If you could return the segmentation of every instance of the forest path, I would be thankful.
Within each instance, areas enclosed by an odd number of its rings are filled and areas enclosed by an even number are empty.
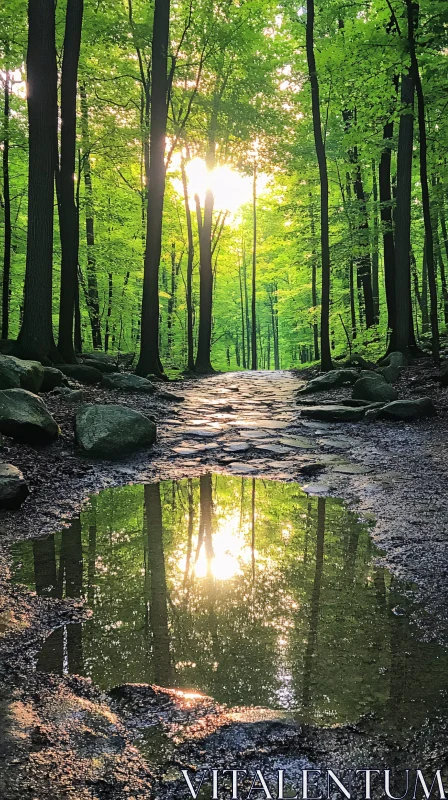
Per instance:
[[[306,493],[342,498],[372,523],[372,537],[385,554],[383,562],[398,577],[417,586],[419,597],[429,613],[420,623],[428,635],[448,644],[448,494],[448,465],[444,446],[448,438],[448,422],[444,398],[437,392],[433,399],[441,411],[437,417],[415,423],[393,422],[324,423],[300,418],[301,405],[295,395],[303,383],[295,372],[259,372],[221,374],[185,382],[182,388],[185,401],[172,409],[172,416],[160,419],[157,452],[149,470],[144,469],[140,475],[144,481],[156,473],[161,480],[192,476],[208,471],[259,478],[298,482]],[[310,403],[330,400],[325,392],[323,397],[310,398]],[[399,391],[409,396],[409,389],[403,383]],[[346,390],[338,390],[337,396],[347,396]]]

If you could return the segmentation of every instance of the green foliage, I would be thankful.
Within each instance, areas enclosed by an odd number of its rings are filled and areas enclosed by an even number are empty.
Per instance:
[[[186,272],[188,249],[184,202],[180,182],[180,159],[206,158],[212,116],[216,112],[217,161],[252,180],[255,141],[258,145],[258,166],[265,188],[258,199],[257,308],[259,367],[289,367],[314,360],[313,327],[320,318],[319,209],[318,175],[313,143],[310,95],[304,44],[306,14],[287,0],[279,6],[268,0],[246,0],[240,4],[206,0],[180,0],[173,4],[170,48],[171,84],[167,145],[168,173],[160,281],[162,362],[169,371],[185,368],[187,356]],[[383,127],[391,119],[397,123],[402,112],[393,80],[409,62],[405,42],[395,28],[405,29],[405,3],[394,0],[395,23],[387,4],[375,1],[344,6],[332,0],[316,14],[316,53],[330,182],[331,303],[330,316],[333,356],[342,356],[349,348],[374,355],[383,353],[388,334],[379,202],[373,198],[373,181],[383,150]],[[81,276],[87,279],[86,204],[84,177],[87,156],[91,162],[95,229],[94,259],[99,291],[101,323],[110,350],[138,352],[145,237],[146,167],[151,58],[152,6],[142,0],[113,0],[107,3],[86,3],[79,80],[87,95],[90,150],[83,153],[80,131],[76,183],[79,203]],[[448,2],[421,2],[417,42],[426,106],[440,319],[446,325],[446,272],[448,265],[446,230],[448,121],[446,111]],[[27,203],[27,121],[25,92],[26,2],[7,0],[0,11],[0,77],[9,69],[13,84],[8,134],[12,213],[11,338],[16,336],[20,327],[26,249]],[[223,370],[249,366],[252,239],[252,209],[250,204],[227,216],[214,254],[213,365]],[[427,292],[423,262],[424,236],[419,178],[418,147],[414,147],[414,165],[412,194],[413,310],[418,335],[425,337]],[[379,263],[379,323],[366,331],[364,301],[357,287],[357,263],[366,252]],[[199,252],[193,184],[189,187],[194,239],[193,294],[194,337],[197,333],[199,306]],[[53,320],[57,330],[60,257],[59,230],[55,213]],[[88,307],[81,287],[80,294],[83,349],[92,349]],[[353,192],[354,157],[359,168],[365,196],[365,212]],[[59,65],[64,31],[65,2],[57,4],[57,41]],[[354,320],[350,310],[350,264],[354,270]],[[312,299],[312,264],[317,270],[317,302]],[[396,124],[392,155],[392,177],[396,170]],[[223,220],[218,208],[214,212],[217,233]],[[363,213],[369,224],[361,234]],[[3,118],[0,139],[7,135]]]

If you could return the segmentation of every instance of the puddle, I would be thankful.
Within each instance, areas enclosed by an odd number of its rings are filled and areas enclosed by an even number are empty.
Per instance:
[[[94,614],[89,620],[57,629],[45,642],[36,660],[38,670],[86,675],[104,689],[127,682],[150,683],[202,692],[228,705],[273,708],[318,725],[349,724],[370,713],[383,726],[408,730],[441,708],[448,672],[448,654],[435,644],[422,642],[412,621],[413,608],[409,589],[373,563],[377,554],[366,527],[341,501],[305,495],[298,485],[207,474],[201,478],[109,489],[93,496],[82,514],[69,528],[43,539],[24,542],[14,548],[13,580],[51,597],[83,597]]]

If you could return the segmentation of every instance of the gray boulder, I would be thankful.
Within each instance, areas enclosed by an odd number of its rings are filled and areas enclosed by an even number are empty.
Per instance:
[[[378,414],[378,418],[399,421],[412,421],[434,416],[437,412],[432,400],[428,396],[423,398],[413,399],[397,400],[382,407]]]
[[[325,391],[341,387],[345,385],[355,383],[359,376],[357,370],[347,369],[343,369],[339,370],[333,370],[318,376],[310,381],[306,386],[299,390],[299,394],[307,394],[321,391]]]
[[[109,373],[115,373],[117,369],[117,365],[108,361],[104,361],[100,359],[84,358],[82,363],[86,366],[92,367],[98,370],[104,374]]]
[[[381,367],[377,370],[377,374],[382,375],[388,383],[392,384],[396,382],[400,375],[401,367],[394,364],[390,364],[383,367]]]
[[[18,508],[25,500],[29,493],[28,487],[21,471],[13,465],[2,462],[0,464],[0,508],[13,509]]]
[[[38,443],[47,443],[56,439],[59,434],[59,427],[47,409],[41,398],[23,389],[11,389],[0,392],[0,432],[17,440],[31,444]]]
[[[375,365],[370,361],[366,360],[363,356],[357,354],[353,354],[345,361],[344,366],[345,368],[352,367],[356,367],[361,368],[366,370],[373,369]]]
[[[398,392],[389,384],[385,380],[382,376],[375,376],[371,377],[367,376],[359,379],[354,385],[352,395],[353,399],[360,399],[372,401],[386,402],[395,401],[398,397]]]
[[[407,366],[408,362],[406,356],[402,353],[398,351],[394,351],[380,361],[380,366],[384,366],[391,365],[398,367],[403,367]]]
[[[151,382],[145,378],[132,374],[128,374],[116,372],[112,374],[104,375],[102,381],[102,385],[107,388],[119,390],[125,392],[142,392],[154,395],[155,389]]]
[[[113,459],[153,444],[156,438],[156,425],[142,414],[124,406],[112,404],[105,405],[84,404],[78,408],[76,415],[75,431],[77,444],[85,454],[98,458]]]
[[[356,407],[349,407],[341,405],[329,405],[316,406],[312,408],[305,408],[301,410],[301,416],[307,418],[321,421],[338,422],[355,422],[361,420],[364,416],[366,409],[370,406]]]
[[[62,365],[60,368],[64,375],[74,380],[90,385],[98,384],[102,381],[103,373],[95,367],[87,366],[83,364],[78,364],[74,365]]]
[[[58,369],[53,367],[49,367],[45,366],[43,369],[43,380],[42,384],[40,388],[40,392],[44,393],[53,391],[56,388],[63,385],[63,384],[66,379],[63,373]]]
[[[28,361],[8,355],[0,355],[0,389],[21,388],[34,393],[39,392],[43,381],[44,373],[42,365],[37,361]]]

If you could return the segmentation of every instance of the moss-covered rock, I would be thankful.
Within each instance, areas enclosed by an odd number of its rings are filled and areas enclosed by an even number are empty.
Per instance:
[[[49,412],[41,398],[23,389],[11,389],[0,392],[0,432],[17,440],[32,444],[37,443],[47,443],[53,441],[59,434],[59,427]]]
[[[142,414],[124,406],[115,404],[105,405],[84,404],[77,409],[75,430],[77,443],[85,454],[98,458],[114,459],[153,444],[156,438],[156,425]]]

